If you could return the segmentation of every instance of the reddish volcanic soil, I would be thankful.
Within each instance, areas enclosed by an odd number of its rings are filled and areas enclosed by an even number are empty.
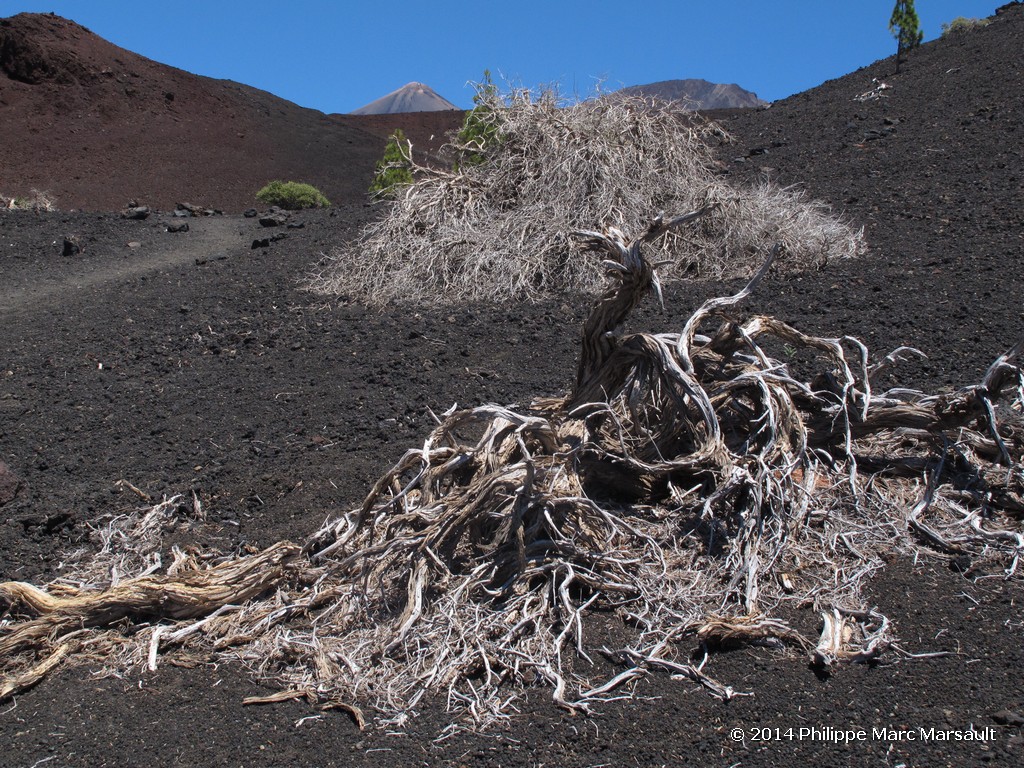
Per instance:
[[[5,139],[0,145],[0,194],[22,195],[33,189],[48,192],[62,210],[118,210],[130,200],[166,211],[182,201],[237,214],[255,204],[255,192],[272,179],[304,181],[321,189],[333,201],[360,198],[369,186],[387,137],[397,127],[402,127],[418,149],[435,152],[448,129],[459,125],[461,113],[421,113],[382,120],[375,116],[324,115],[239,83],[202,77],[160,64],[108,43],[76,23],[55,16],[24,14],[0,21],[0,119]]]
[[[480,402],[517,403],[562,391],[572,382],[576,341],[590,299],[570,295],[536,305],[371,310],[327,301],[299,290],[298,281],[322,255],[376,212],[364,205],[381,137],[244,87],[168,71],[50,17],[16,17],[0,26],[0,120],[25,145],[0,144],[0,194],[38,185],[53,192],[62,208],[118,210],[129,197],[167,211],[182,199],[228,211],[228,215],[188,219],[190,230],[167,233],[168,213],[139,222],[113,214],[0,212],[0,458],[20,478],[22,488],[11,502],[0,495],[0,578],[42,582],[56,576],[63,554],[86,540],[90,525],[102,513],[136,507],[139,498],[117,483],[124,479],[153,496],[195,492],[205,505],[211,523],[204,545],[261,547],[283,538],[300,539],[329,516],[354,506],[381,472],[408,447],[421,441],[429,425],[429,411]],[[736,688],[754,694],[721,703],[688,683],[653,675],[639,686],[640,699],[603,706],[597,718],[569,717],[539,688],[503,730],[433,742],[447,720],[442,701],[422,708],[422,715],[402,734],[373,726],[363,733],[343,713],[320,711],[302,702],[242,707],[244,697],[271,693],[254,685],[240,668],[203,665],[188,670],[165,662],[157,673],[98,679],[87,666],[63,669],[0,709],[0,766],[1019,765],[1024,763],[1021,576],[955,571],[938,552],[912,562],[896,558],[871,587],[870,600],[895,621],[902,648],[912,653],[949,652],[932,658],[885,656],[874,666],[845,666],[819,677],[799,655],[757,648],[714,653],[710,673]],[[1024,336],[1024,7],[1012,6],[986,28],[916,49],[896,76],[886,60],[761,110],[719,114],[736,141],[720,148],[723,164],[738,184],[767,173],[784,184],[799,184],[864,228],[871,252],[857,260],[798,277],[770,279],[747,301],[808,331],[860,336],[877,355],[904,343],[921,348],[929,357],[894,369],[894,378],[933,390],[976,383],[989,362]],[[268,234],[256,221],[234,214],[252,204],[272,153],[281,171],[324,188],[337,205],[329,211],[297,214],[285,238],[259,249],[251,242]],[[665,313],[645,308],[633,327],[673,329],[701,300],[737,286],[697,283],[669,287]],[[871,729],[958,731],[993,728],[988,741],[886,740]],[[891,86],[879,100],[857,101],[876,77]],[[230,108],[235,123],[201,120],[204,109]],[[73,257],[60,254],[64,236],[77,235],[85,250]],[[835,744],[834,733],[866,728],[866,740]],[[67,116],[38,112],[50,98]],[[33,60],[32,33],[49,42]],[[272,144],[265,137],[297,136],[292,143]],[[11,29],[21,30],[20,47],[11,47]]]
[[[427,160],[423,155],[436,156],[441,149],[462,126],[465,113],[457,111],[423,112],[356,116],[348,115],[331,116],[341,120],[346,120],[363,130],[387,140],[396,129],[401,129],[408,140],[412,143],[415,157],[418,163]]]

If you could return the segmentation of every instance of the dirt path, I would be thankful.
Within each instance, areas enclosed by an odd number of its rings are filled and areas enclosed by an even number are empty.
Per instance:
[[[63,238],[53,239],[43,258],[24,263],[27,253],[39,254],[39,243],[25,231],[36,231],[28,221],[18,221],[17,217],[33,215],[28,213],[7,214],[0,222],[0,244],[4,257],[0,271],[0,319],[19,313],[45,311],[48,303],[54,301],[64,302],[93,295],[97,289],[177,266],[212,261],[251,246],[253,222],[236,216],[218,216],[186,219],[190,230],[182,233],[168,233],[166,225],[183,221],[168,215],[158,215],[144,222],[124,222],[108,235],[85,240],[83,253],[73,256],[62,256]],[[70,217],[63,222],[69,225],[67,235],[73,235],[85,222]]]

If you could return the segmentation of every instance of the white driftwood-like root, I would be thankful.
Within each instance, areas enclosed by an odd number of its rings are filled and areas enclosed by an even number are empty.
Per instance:
[[[351,512],[322,526],[299,547],[284,542],[252,557],[203,562],[179,552],[165,574],[152,573],[153,558],[136,553],[113,574],[112,552],[102,548],[89,580],[73,574],[47,591],[19,583],[0,585],[0,670],[8,679],[0,691],[20,690],[67,658],[88,657],[98,632],[111,665],[155,667],[162,652],[196,650],[239,661],[282,688],[284,698],[304,697],[363,719],[360,703],[400,726],[428,696],[441,697],[479,728],[507,716],[524,687],[547,686],[556,705],[584,713],[603,701],[630,696],[645,675],[666,671],[725,699],[742,694],[709,674],[714,649],[743,643],[792,649],[823,667],[898,652],[889,620],[863,601],[862,587],[896,549],[1000,564],[1013,576],[1024,548],[1024,386],[1016,346],[994,363],[981,384],[938,396],[902,389],[876,394],[867,349],[855,339],[813,337],[773,318],[740,311],[772,260],[737,295],[706,301],[675,334],[621,333],[638,300],[658,287],[655,270],[641,250],[646,243],[715,210],[705,207],[676,219],[658,218],[634,241],[615,230],[580,233],[580,240],[604,256],[610,285],[585,323],[575,384],[564,397],[539,400],[521,413],[495,404],[446,412],[421,446],[408,451]],[[800,350],[818,364],[815,376],[801,380],[769,351],[773,345]],[[807,637],[783,618],[810,609],[823,617],[820,638]],[[177,506],[153,507],[138,519],[139,530],[155,530]],[[110,623],[150,622],[132,636],[118,635]],[[622,638],[607,648],[594,639],[599,634]],[[614,671],[599,674],[599,655]]]

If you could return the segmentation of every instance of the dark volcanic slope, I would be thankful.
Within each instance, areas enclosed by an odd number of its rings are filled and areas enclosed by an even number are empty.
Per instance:
[[[247,86],[198,76],[150,60],[106,42],[78,24],[53,15],[21,14],[0,21],[0,123],[5,138],[0,143],[0,194],[26,194],[32,187],[52,194],[61,209],[116,210],[131,199],[165,210],[182,200],[229,211],[240,211],[254,204],[254,193],[273,177],[305,181],[320,187],[331,200],[365,194],[384,142],[360,130],[353,121],[336,119]]]
[[[233,215],[196,220],[188,234],[167,234],[162,215],[143,222],[87,214],[0,214],[0,457],[25,481],[19,497],[0,508],[0,579],[44,580],[58,575],[64,553],[82,543],[98,515],[140,503],[121,478],[155,495],[195,491],[209,513],[204,542],[228,548],[302,537],[329,515],[358,503],[369,485],[406,447],[422,443],[431,410],[483,401],[516,402],[561,390],[572,380],[578,324],[587,303],[574,296],[536,306],[477,306],[373,312],[303,294],[292,279],[370,214],[358,195],[335,211],[304,214],[306,226],[266,249],[249,249],[259,224]],[[572,717],[555,708],[541,689],[499,735],[432,741],[446,722],[442,702],[429,702],[403,735],[378,726],[361,733],[345,715],[294,701],[270,707],[242,707],[242,698],[265,693],[233,665],[171,666],[123,679],[94,677],[86,667],[62,670],[0,710],[0,766],[248,765],[385,766],[685,765],[1018,766],[1024,763],[1020,575],[954,573],[938,555],[914,563],[897,557],[875,581],[868,599],[895,620],[902,646],[910,652],[949,654],[913,660],[889,653],[878,666],[848,665],[821,679],[800,659],[765,648],[711,654],[707,671],[750,695],[723,704],[687,684],[654,674],[638,688],[645,699],[604,705],[596,718]],[[890,59],[760,111],[725,117],[738,142],[721,150],[737,181],[767,172],[786,183],[799,183],[865,228],[873,250],[867,257],[817,273],[764,283],[746,304],[751,311],[773,312],[809,331],[862,336],[877,354],[909,342],[930,354],[924,368],[905,364],[897,372],[930,389],[973,383],[990,359],[1024,334],[1021,222],[1021,49],[1024,9],[1017,6],[970,35],[923,46],[894,78]],[[851,728],[964,730],[994,728],[986,742],[868,739],[838,744],[821,735]],[[701,299],[735,286],[672,285],[665,314],[646,309],[632,326],[675,329]],[[875,76],[894,86],[879,102],[854,101]],[[79,234],[87,250],[74,260],[59,255],[65,234]],[[795,737],[800,727],[818,728],[818,737]]]
[[[924,368],[950,385],[978,375],[985,365],[1024,335],[1021,290],[1024,280],[1024,64],[1024,5],[1011,5],[995,16],[987,27],[927,44],[911,52],[897,76],[890,58],[760,110],[716,115],[738,142],[722,150],[734,176],[749,181],[765,175],[782,184],[800,184],[865,230],[873,258],[867,262],[837,267],[830,292],[807,294],[808,306],[844,329],[867,335],[878,325],[926,351],[931,359]],[[908,309],[922,293],[943,321],[941,336],[921,309]],[[887,287],[873,296],[857,289],[869,278]],[[1008,316],[987,312],[987,307],[1008,303],[1018,308]],[[887,85],[878,98],[859,98],[877,88],[877,82]]]

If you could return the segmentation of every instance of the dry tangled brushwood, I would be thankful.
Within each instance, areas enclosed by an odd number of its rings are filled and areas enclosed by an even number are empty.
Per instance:
[[[56,210],[54,201],[48,193],[33,189],[28,196],[18,196],[10,197],[0,194],[0,209],[17,210],[29,210],[37,212],[44,211],[52,211]]]
[[[779,267],[794,271],[816,268],[831,260],[858,255],[864,249],[862,234],[832,216],[824,205],[807,200],[799,190],[766,183],[746,188],[727,183],[711,147],[725,135],[721,128],[673,106],[634,99],[593,99],[563,107],[555,95],[515,91],[503,99],[496,92],[484,91],[477,113],[495,139],[491,148],[452,141],[447,150],[454,156],[484,156],[484,162],[464,164],[453,170],[417,166],[406,147],[417,180],[384,204],[386,213],[365,228],[359,237],[328,258],[310,284],[314,290],[330,295],[346,295],[371,304],[444,302],[536,297],[562,291],[598,292],[603,279],[599,265],[584,256],[580,243],[566,235],[583,220],[599,228],[632,226],[660,209],[690,210],[711,202],[719,205],[685,235],[669,233],[657,243],[665,278],[747,276],[756,254],[779,242],[783,248]]]
[[[893,646],[891,622],[861,598],[861,587],[895,547],[916,547],[1000,562],[1012,577],[1024,552],[1023,377],[1016,361],[1021,343],[994,362],[981,384],[940,396],[905,390],[874,393],[871,380],[904,349],[873,365],[856,339],[811,337],[773,318],[743,313],[739,308],[769,268],[772,260],[735,296],[708,300],[677,333],[621,333],[636,302],[658,286],[656,271],[641,248],[673,229],[710,214],[705,208],[674,220],[659,218],[632,242],[616,230],[578,233],[587,248],[602,253],[610,285],[585,323],[575,384],[566,397],[538,400],[523,413],[494,405],[446,412],[430,435],[382,476],[359,507],[315,532],[301,548],[284,542],[253,557],[181,564],[173,574],[143,576],[67,596],[12,583],[0,587],[5,612],[0,657],[8,694],[33,683],[66,657],[115,653],[116,663],[156,666],[161,651],[179,645],[239,661],[284,689],[283,697],[303,697],[362,716],[355,703],[371,705],[387,722],[403,722],[427,695],[440,695],[478,727],[504,717],[525,686],[547,685],[559,706],[584,711],[605,700],[628,696],[639,679],[655,669],[691,680],[724,699],[738,694],[691,659],[693,651],[740,643],[767,643],[802,651],[819,665],[876,658]],[[803,380],[767,351],[774,342],[813,353],[817,374]],[[808,637],[787,620],[801,609],[820,613],[821,637]],[[622,642],[603,648],[592,637],[611,626]]]

